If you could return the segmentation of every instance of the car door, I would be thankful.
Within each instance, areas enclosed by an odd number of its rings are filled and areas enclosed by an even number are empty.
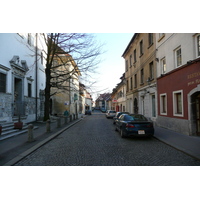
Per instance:
[[[124,115],[123,114],[118,118],[116,120],[116,125],[118,130],[120,130],[120,128],[122,125],[124,119]]]

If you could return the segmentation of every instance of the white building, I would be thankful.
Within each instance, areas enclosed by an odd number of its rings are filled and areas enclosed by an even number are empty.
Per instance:
[[[157,125],[188,135],[200,135],[200,83],[200,33],[156,33],[156,47],[157,51],[156,55],[157,65],[157,83],[158,105],[158,116],[156,121]]]
[[[198,48],[197,42],[197,38],[199,34],[189,33],[156,33],[156,47],[157,51],[156,55],[157,63],[157,77],[160,77],[161,75],[171,71],[187,63],[188,61],[193,60],[198,57],[197,52],[197,46]],[[178,55],[179,59],[176,59]]]
[[[29,122],[34,121],[43,115],[42,111],[43,109],[43,102],[41,101],[43,96],[41,91],[43,91],[45,87],[45,60],[44,58],[45,44],[40,34],[23,33],[1,33],[0,36],[0,90],[0,121],[12,122],[14,117],[15,118],[20,114],[24,122]]]

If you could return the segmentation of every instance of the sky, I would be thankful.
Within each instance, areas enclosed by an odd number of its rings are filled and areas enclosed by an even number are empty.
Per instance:
[[[100,41],[100,43],[104,44],[103,49],[104,53],[100,56],[102,61],[98,66],[98,74],[95,74],[95,78],[97,82],[92,89],[92,90],[91,94],[94,100],[95,100],[98,94],[106,92],[112,92],[112,89],[116,87],[117,84],[121,82],[120,78],[125,71],[125,63],[124,59],[122,55],[129,43],[134,34],[135,33],[95,33],[94,36],[95,36],[97,41]]]

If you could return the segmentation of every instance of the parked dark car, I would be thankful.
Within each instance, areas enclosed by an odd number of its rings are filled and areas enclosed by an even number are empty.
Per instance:
[[[119,131],[122,138],[130,136],[140,137],[149,136],[153,136],[154,134],[154,127],[152,122],[150,121],[144,116],[140,114],[123,114],[117,119],[116,120],[116,131]]]
[[[115,116],[113,118],[113,124],[117,123],[116,122],[117,117],[118,118],[123,114],[131,114],[128,112],[116,112]]]
[[[85,115],[91,115],[92,113],[92,111],[90,110],[86,110],[85,113]]]

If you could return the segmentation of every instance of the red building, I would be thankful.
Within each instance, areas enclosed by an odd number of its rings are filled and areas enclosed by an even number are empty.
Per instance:
[[[175,69],[163,75],[157,79],[158,108],[158,112],[157,125],[173,130],[180,132],[187,135],[200,135],[200,58],[192,61],[181,67]]]

